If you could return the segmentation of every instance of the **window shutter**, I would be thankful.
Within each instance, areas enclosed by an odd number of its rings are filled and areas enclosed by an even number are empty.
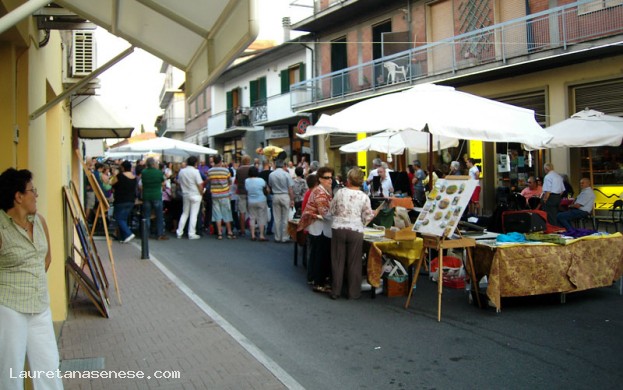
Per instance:
[[[266,77],[261,77],[258,81],[258,95],[257,99],[261,101],[263,103],[265,103],[267,96],[267,88]]]
[[[282,70],[280,74],[281,78],[281,93],[287,93],[290,91],[290,87],[289,72],[286,68],[285,70]]]
[[[251,79],[249,88],[250,92],[250,102],[251,106],[255,106],[257,101],[259,97],[259,95],[258,80],[252,80]]]
[[[226,98],[227,110],[230,111],[233,109],[233,95],[232,91],[228,91],[226,94]]]
[[[301,62],[299,65],[299,69],[300,81],[302,81],[306,80],[305,67],[305,63]]]
[[[623,116],[623,78],[576,86],[573,88],[575,108],[574,113],[579,111],[588,108],[603,112],[608,115]]]

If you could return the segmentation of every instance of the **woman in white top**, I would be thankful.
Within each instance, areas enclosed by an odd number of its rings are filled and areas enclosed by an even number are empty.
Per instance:
[[[331,299],[337,299],[341,294],[343,278],[346,270],[347,288],[347,296],[351,299],[359,299],[361,292],[362,268],[362,252],[364,228],[379,212],[372,210],[369,197],[360,189],[364,179],[362,170],[356,166],[347,173],[347,185],[335,194],[331,204],[330,212],[333,216],[331,249],[332,271],[332,288]]]

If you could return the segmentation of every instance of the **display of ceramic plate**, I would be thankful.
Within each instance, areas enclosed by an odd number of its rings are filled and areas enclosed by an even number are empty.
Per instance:
[[[450,200],[447,198],[440,200],[438,204],[439,208],[439,209],[443,209],[447,208],[450,204]]]
[[[458,190],[458,186],[456,185],[451,185],[446,188],[446,193],[450,195],[454,194]]]

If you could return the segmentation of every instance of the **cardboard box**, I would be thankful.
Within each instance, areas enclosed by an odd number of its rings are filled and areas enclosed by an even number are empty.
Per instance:
[[[398,230],[385,229],[385,237],[388,238],[399,241],[401,240],[405,240],[410,241],[415,240],[416,236],[416,233],[410,228],[412,227],[409,227]]]
[[[388,297],[402,297],[407,296],[410,287],[407,275],[403,276],[395,277],[389,278],[391,277],[386,278],[383,284],[385,287],[385,292]]]

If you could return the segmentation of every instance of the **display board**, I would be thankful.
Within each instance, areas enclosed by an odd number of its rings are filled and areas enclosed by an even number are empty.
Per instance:
[[[451,237],[454,233],[463,213],[466,209],[477,185],[479,181],[469,179],[469,176],[451,176],[444,179],[437,180],[433,189],[427,196],[427,200],[413,227],[413,231],[418,233],[440,237]]]

